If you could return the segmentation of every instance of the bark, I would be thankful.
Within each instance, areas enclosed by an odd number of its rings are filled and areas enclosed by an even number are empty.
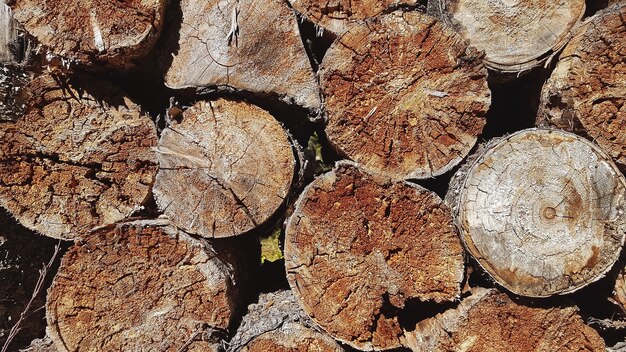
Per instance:
[[[128,63],[133,59],[147,54],[152,48],[160,33],[167,1],[163,0],[113,2],[105,0],[90,0],[85,3],[71,0],[12,0],[8,3],[13,9],[15,18],[26,30],[51,52],[62,57],[85,64],[95,59],[121,65]]]
[[[411,183],[381,180],[363,173],[352,162],[339,162],[334,170],[321,176],[306,188],[297,201],[295,211],[286,223],[285,248],[285,262],[288,281],[305,312],[335,338],[361,350],[381,350],[400,347],[403,334],[397,317],[408,303],[430,301],[438,303],[448,302],[459,298],[464,269],[463,250],[452,221],[449,210],[435,194]]]
[[[457,308],[420,322],[413,332],[407,333],[408,345],[413,351],[425,352],[454,351],[478,352],[513,351],[545,352],[558,351],[604,351],[605,343],[595,330],[585,325],[578,313],[578,309],[572,305],[564,305],[553,307],[536,305],[532,306],[513,300],[506,295],[495,290],[478,288],[474,290],[473,295],[464,299]]]
[[[467,155],[475,143],[485,124],[484,116],[490,106],[490,94],[486,79],[487,71],[481,63],[480,56],[472,49],[451,29],[429,16],[416,12],[395,12],[354,27],[335,41],[326,54],[321,66],[320,77],[328,121],[326,131],[330,144],[341,154],[357,162],[371,172],[381,173],[393,179],[428,178],[448,172]]]
[[[13,17],[10,7],[3,3],[0,6],[0,63],[5,64],[15,62],[14,46],[18,40],[18,36],[17,25]]]
[[[32,296],[40,276],[39,272],[50,260],[53,255],[56,242],[55,240],[39,236],[16,223],[3,210],[0,214],[0,350],[4,346],[13,325],[17,322]],[[32,339],[42,336],[45,330],[44,311],[35,309],[43,306],[45,302],[44,294],[34,297],[31,307],[31,311],[27,318],[22,321],[19,332],[9,346],[9,351],[26,346]]]
[[[244,317],[237,333],[229,343],[229,352],[256,352],[275,351],[280,352],[295,351],[317,351],[340,352],[344,350],[334,340],[318,328],[306,314],[300,308],[292,291],[279,291],[260,295],[258,303],[248,306],[248,313]]]
[[[577,28],[575,36],[566,47],[552,75],[543,87],[540,108],[537,121],[538,125],[556,127],[577,133],[592,139],[614,159],[622,169],[626,170],[626,89],[626,63],[623,58],[626,52],[626,44],[623,39],[626,34],[626,2],[601,11]]]
[[[206,242],[195,239],[177,229],[166,220],[138,220],[101,229],[71,248],[64,257],[60,269],[48,294],[47,305],[48,333],[59,351],[91,350],[96,351],[126,351],[143,350],[166,351],[218,351],[224,340],[229,326],[241,307],[239,266],[225,260],[224,252],[233,251],[227,247],[215,248]]]
[[[340,35],[359,22],[369,19],[401,6],[411,6],[416,7],[420,4],[420,0],[363,0],[359,1],[341,0],[328,1],[326,0],[289,0],[292,7],[316,25],[325,29],[336,35]]]
[[[21,101],[26,106],[24,114],[13,121],[0,123],[0,205],[8,210],[25,226],[47,236],[65,239],[76,239],[87,234],[90,229],[119,221],[140,208],[148,196],[156,171],[156,156],[151,149],[157,143],[156,130],[152,121],[117,88],[104,82],[96,82],[85,76],[66,77],[46,73],[30,81],[23,91]]]
[[[47,336],[41,339],[36,339],[32,341],[30,345],[26,348],[19,351],[21,352],[58,352],[58,350],[54,347],[52,339]]]
[[[180,122],[174,121],[163,131],[158,147],[159,171],[156,178],[154,193],[159,208],[182,230],[205,237],[231,237],[247,232],[267,222],[283,204],[297,175],[295,171],[296,161],[290,140],[282,125],[267,112],[251,104],[221,99],[213,102],[200,102],[183,112]]]
[[[452,180],[447,198],[466,248],[481,266],[501,285],[516,294],[533,297],[545,297],[556,294],[570,293],[603,277],[618,258],[626,232],[626,180],[608,156],[595,145],[578,136],[558,130],[528,129],[491,142],[479,150]]]
[[[428,12],[450,24],[473,46],[485,53],[484,63],[493,71],[508,73],[519,73],[539,66],[548,61],[566,45],[572,35],[572,30],[585,13],[585,0],[575,0],[558,2],[542,0],[497,1],[444,0],[429,1]]]
[[[319,110],[321,102],[317,82],[300,36],[295,14],[284,0],[269,0],[262,2],[247,0],[222,1],[214,0],[181,0],[182,24],[179,32],[169,38],[175,48],[171,65],[165,64],[167,71],[165,78],[166,85],[174,89],[225,86],[263,95],[276,95],[288,102],[292,102],[311,110]]]

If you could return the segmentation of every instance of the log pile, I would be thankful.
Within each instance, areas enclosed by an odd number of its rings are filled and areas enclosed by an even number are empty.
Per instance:
[[[490,1],[446,0],[272,0],[74,1],[11,0],[0,7],[0,352],[133,351],[265,352],[270,351],[619,351],[626,346],[626,189],[626,3],[620,2],[514,0]],[[514,112],[507,102],[515,100],[530,106]]]

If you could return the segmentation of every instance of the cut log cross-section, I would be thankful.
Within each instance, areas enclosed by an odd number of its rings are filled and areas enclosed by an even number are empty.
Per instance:
[[[64,239],[78,239],[94,227],[113,223],[127,217],[140,208],[147,199],[156,173],[156,156],[152,149],[157,143],[156,128],[148,116],[142,113],[140,107],[125,97],[119,89],[109,84],[82,76],[76,76],[71,79],[45,74],[31,81],[23,90],[26,112],[14,121],[0,123],[0,205],[8,210],[25,226],[47,236]]]
[[[282,99],[299,105],[313,111],[317,111],[321,104],[317,82],[301,38],[295,13],[284,0],[245,1],[193,0],[181,0],[182,25],[179,33],[173,34],[169,40],[178,42],[169,44],[177,48],[165,77],[165,85],[175,89],[226,86],[263,95],[277,95]]]
[[[205,237],[229,237],[247,232],[266,222],[282,205],[290,191],[295,173],[296,161],[289,136],[278,121],[266,111],[246,102],[238,102],[221,99],[213,102],[200,102],[183,112],[181,122],[174,121],[163,131],[158,148],[159,171],[156,177],[154,195],[159,208],[171,219],[174,224],[185,231]]]
[[[315,24],[327,30],[336,35],[342,34],[352,26],[359,22],[376,16],[388,10],[402,6],[416,6],[421,2],[418,0],[362,0],[358,1],[342,0],[329,1],[327,0],[289,0],[293,8]]]
[[[595,330],[585,324],[577,312],[577,308],[571,304],[557,307],[528,306],[515,301],[494,289],[486,289],[478,288],[455,309],[449,310],[434,317],[418,323],[414,331],[407,333],[407,346],[416,352],[445,352],[449,351],[484,352],[518,351],[549,352],[555,351],[572,352],[584,351],[595,352],[605,352],[605,343]]]
[[[13,0],[9,2],[13,9],[16,20],[23,25],[24,29],[33,36],[53,53],[63,57],[85,63],[94,58],[108,61],[115,64],[125,64],[131,59],[147,54],[151,49],[160,33],[167,0],[154,0],[150,1],[136,0],[113,2],[106,0],[90,0],[83,2],[77,2],[70,0]]]
[[[64,257],[60,269],[48,294],[47,305],[48,332],[59,352],[83,350],[90,351],[219,351],[227,330],[238,310],[240,282],[234,264],[224,261],[224,247],[219,254],[205,242],[194,239],[163,220],[138,220],[101,229],[71,248]]]
[[[624,58],[626,54],[626,3],[622,2],[598,13],[579,28],[575,36],[565,49],[552,75],[544,87],[542,93],[540,110],[537,123],[567,130],[583,135],[595,141],[615,160],[622,169],[626,171],[626,62]]]
[[[626,233],[626,180],[606,153],[584,138],[558,130],[528,129],[489,143],[454,178],[447,198],[467,249],[484,269],[501,285],[519,295],[541,297],[572,292],[603,277],[618,258]]]
[[[481,62],[479,54],[468,46],[454,31],[429,16],[416,12],[395,12],[374,19],[369,23],[357,25],[335,41],[326,54],[322,63],[320,77],[328,121],[326,132],[329,142],[339,153],[360,164],[370,172],[382,173],[393,179],[426,178],[443,174],[461,161],[474,145],[485,124],[484,116],[490,105],[490,94],[486,79],[487,71]]]
[[[435,194],[418,186],[404,182],[377,181],[348,162],[339,162],[334,170],[321,176],[306,188],[298,200],[293,214],[286,224],[285,247],[285,259],[288,281],[306,313],[335,338],[362,350],[382,350],[400,347],[403,335],[397,316],[409,301],[430,301],[440,303],[454,300],[459,297],[464,268],[463,248],[454,228],[449,210]]]
[[[471,0],[430,0],[428,12],[453,25],[470,44],[485,53],[484,63],[495,71],[507,73],[516,73],[529,70],[540,65],[560,51],[571,37],[572,30],[585,13],[585,0],[556,1],[538,0],[475,1]]]
[[[280,291],[261,295],[257,303],[249,306],[248,313],[244,316],[236,334],[229,343],[229,352],[288,352],[309,351],[332,352],[342,352],[343,348],[329,336],[320,330],[301,309],[291,291]]]

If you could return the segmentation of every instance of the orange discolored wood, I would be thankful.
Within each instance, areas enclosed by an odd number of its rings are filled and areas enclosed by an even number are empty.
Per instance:
[[[59,271],[49,292],[46,307],[49,334],[59,352],[82,350],[95,351],[128,351],[143,350],[176,352],[185,347],[192,351],[218,351],[241,301],[239,294],[240,283],[235,266],[224,260],[224,247],[218,254],[212,245],[189,236],[163,220],[144,220],[120,224],[101,229],[71,248],[64,257]]]
[[[46,73],[28,82],[19,98],[26,111],[14,120],[0,123],[0,205],[8,210],[25,226],[47,236],[64,239],[78,239],[94,227],[113,223],[127,217],[142,206],[148,198],[156,171],[156,156],[152,149],[157,143],[156,129],[150,118],[115,86],[86,76],[65,77]]]
[[[320,78],[328,121],[325,131],[332,146],[340,153],[362,165],[367,170],[383,174],[394,179],[427,178],[443,174],[459,163],[470,152],[485,124],[484,116],[490,105],[490,92],[487,86],[487,71],[481,62],[481,56],[451,29],[427,15],[416,12],[398,12],[374,18],[366,24],[357,25],[336,40],[326,53],[320,69]]]
[[[452,221],[449,210],[435,194],[413,184],[376,179],[359,170],[352,163],[341,162],[330,172],[319,177],[305,189],[298,200],[293,214],[286,223],[285,248],[285,262],[288,280],[304,311],[336,339],[362,350],[382,350],[400,347],[402,332],[397,316],[410,300],[429,301],[441,303],[459,298],[464,269],[463,250]]]

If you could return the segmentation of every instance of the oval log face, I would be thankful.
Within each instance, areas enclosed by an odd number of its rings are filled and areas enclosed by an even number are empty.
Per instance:
[[[91,0],[87,3],[70,0],[14,0],[11,5],[15,19],[23,25],[26,31],[54,53],[67,58],[84,61],[94,57],[111,60],[123,61],[148,53],[160,34],[166,2],[162,0],[134,0],[119,2],[104,0]]]
[[[332,171],[320,177],[307,187],[298,200],[295,211],[286,224],[285,259],[288,280],[303,309],[323,328],[335,338],[362,350],[382,350],[399,347],[403,331],[399,324],[398,315],[408,300],[432,301],[439,303],[454,300],[459,297],[464,268],[463,249],[452,222],[450,211],[435,194],[418,186],[403,182],[377,181],[355,167],[353,163],[342,162]]]
[[[626,234],[626,180],[606,154],[590,142],[573,134],[555,130],[529,129],[490,143],[468,171],[459,194],[456,220],[467,248],[477,261],[499,283],[516,294],[535,297],[545,297],[555,294],[572,292],[602,277],[617,259]]]
[[[624,59],[626,52],[626,4],[622,3],[600,11],[577,30],[575,36],[565,49],[552,75],[543,88],[538,123],[574,131],[592,139],[615,160],[622,169],[626,171],[626,63]]]
[[[320,78],[328,120],[326,131],[329,141],[340,153],[355,161],[371,172],[381,173],[393,179],[426,178],[443,174],[459,163],[470,152],[485,124],[484,116],[490,105],[490,92],[487,86],[487,72],[478,53],[472,49],[451,29],[429,16],[416,12],[395,12],[373,19],[370,23],[357,25],[335,41],[326,54],[320,69]]]
[[[493,1],[453,0],[447,8],[446,16],[450,16],[457,25],[461,34],[477,49],[485,52],[485,62],[487,66],[498,71],[507,72],[519,72],[527,70],[539,65],[564,46],[570,38],[572,29],[582,17],[585,11],[585,0],[554,1],[546,0],[497,0]]]
[[[205,237],[226,237],[238,235],[253,229],[268,220],[282,204],[290,191],[295,172],[296,162],[290,140],[282,125],[266,111],[251,104],[221,99],[213,102],[200,102],[183,112],[181,123],[175,121],[163,131],[158,148],[159,169],[154,186],[154,195],[159,208],[171,219],[174,224],[185,231]]]

